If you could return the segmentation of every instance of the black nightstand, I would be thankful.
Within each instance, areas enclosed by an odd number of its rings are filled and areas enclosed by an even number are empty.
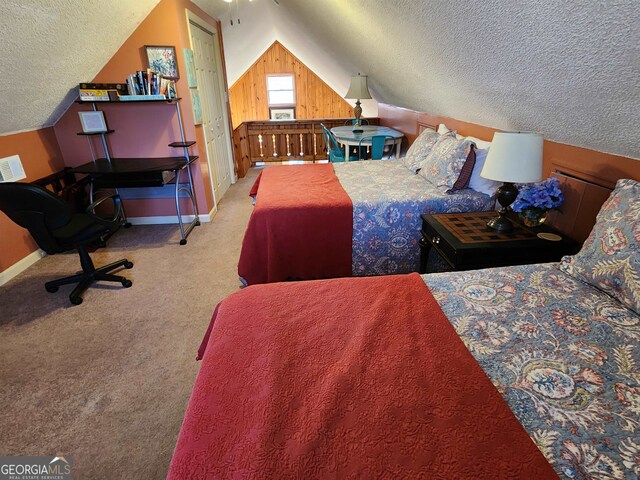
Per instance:
[[[557,231],[545,225],[533,228],[529,228],[514,222],[514,230],[508,233],[499,233],[487,227],[486,223],[498,214],[494,212],[465,213],[422,215],[422,237],[420,241],[421,254],[420,273],[426,273],[428,255],[432,248],[439,254],[452,270],[467,270],[494,267],[559,261],[562,256],[574,254],[581,248],[578,243],[564,236],[558,242],[537,237],[539,233],[551,233],[559,235]]]

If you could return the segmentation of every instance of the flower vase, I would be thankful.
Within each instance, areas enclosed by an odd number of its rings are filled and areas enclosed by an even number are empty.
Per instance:
[[[539,226],[545,222],[547,213],[545,210],[541,212],[532,212],[520,213],[520,217],[524,225],[528,227],[534,227]]]

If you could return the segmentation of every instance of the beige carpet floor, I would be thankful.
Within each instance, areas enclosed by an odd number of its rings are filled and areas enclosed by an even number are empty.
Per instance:
[[[0,289],[0,455],[69,455],[73,458],[75,479],[152,479],[165,477],[198,367],[195,355],[216,303],[239,288],[237,265],[242,239],[252,208],[248,192],[258,172],[254,169],[227,192],[212,223],[203,224],[192,232],[186,246],[180,246],[177,225],[137,226],[117,232],[108,242],[108,247],[92,254],[95,264],[100,265],[125,257],[136,264],[132,270],[124,270],[124,275],[133,281],[133,287],[125,289],[118,285],[92,287],[84,296],[84,303],[73,307],[67,298],[72,286],[63,287],[55,294],[46,293],[43,284],[48,280],[72,274],[80,268],[76,253],[45,257]]]

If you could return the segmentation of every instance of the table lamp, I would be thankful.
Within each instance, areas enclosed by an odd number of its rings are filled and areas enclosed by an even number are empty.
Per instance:
[[[501,206],[498,216],[488,222],[487,226],[499,232],[510,232],[513,228],[513,223],[505,216],[510,206],[515,200],[518,194],[518,190],[514,183],[528,183],[540,181],[542,176],[542,163],[543,141],[542,135],[529,132],[495,132],[483,169],[480,175],[485,178],[505,183],[497,191],[497,199]]]
[[[362,133],[361,124],[361,119],[360,121],[362,111],[360,99],[370,99],[372,98],[368,88],[366,75],[363,76],[359,74],[351,77],[351,81],[349,89],[344,99],[356,99],[356,105],[354,109],[354,115],[356,120],[355,127],[353,131],[355,133]]]

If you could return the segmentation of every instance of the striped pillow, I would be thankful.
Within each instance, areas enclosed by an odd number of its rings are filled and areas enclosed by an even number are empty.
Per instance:
[[[469,153],[458,178],[454,184],[451,191],[463,190],[462,189],[468,188],[472,175],[476,161],[476,151],[475,144],[472,143]]]

